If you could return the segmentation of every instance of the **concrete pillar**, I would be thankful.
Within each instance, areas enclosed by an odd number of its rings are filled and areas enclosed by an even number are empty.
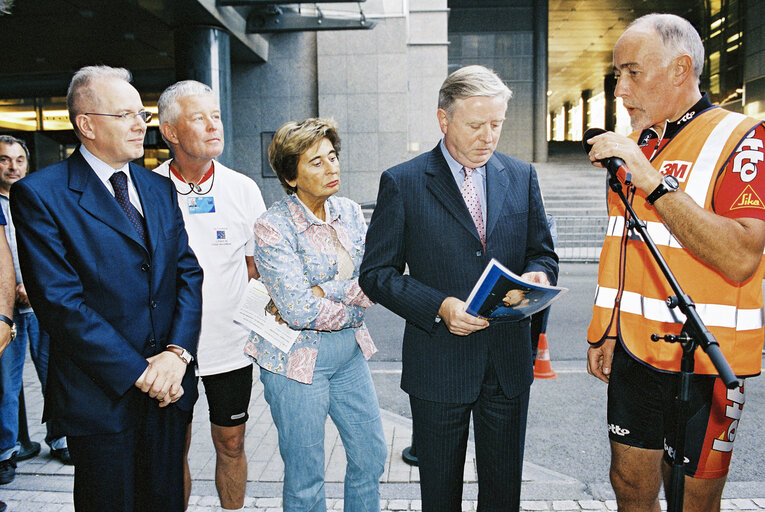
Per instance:
[[[589,106],[589,101],[592,95],[592,90],[588,89],[587,90],[583,90],[581,95],[582,99],[582,128],[581,132],[583,135],[590,126],[591,122],[591,114]]]
[[[563,122],[564,130],[563,140],[566,141],[570,140],[570,123],[571,115],[570,117],[571,109],[571,102],[565,102],[563,106]]]
[[[175,43],[175,59],[176,81],[191,79],[207,84],[218,94],[224,131],[225,144],[223,154],[217,159],[223,164],[229,166],[233,165],[233,129],[231,83],[230,41],[228,33],[221,28],[210,26],[190,26],[177,28],[174,35]]]
[[[615,95],[616,79],[613,74],[605,75],[604,82],[605,110],[605,130],[612,131],[616,128],[616,100]]]
[[[535,162],[546,162],[548,158],[547,113],[547,71],[548,49],[547,45],[548,35],[548,2],[535,1],[534,6],[534,66],[533,115],[533,153]]]

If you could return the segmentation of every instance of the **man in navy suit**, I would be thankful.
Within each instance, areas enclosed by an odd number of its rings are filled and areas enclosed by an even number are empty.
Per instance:
[[[529,390],[533,377],[529,320],[493,324],[467,313],[465,300],[491,258],[495,258],[514,272],[536,283],[555,283],[558,269],[535,172],[531,165],[495,152],[511,92],[496,74],[480,66],[469,66],[453,72],[441,86],[437,116],[444,139],[431,151],[382,173],[376,206],[367,234],[366,249],[359,281],[366,295],[407,320],[403,343],[402,389],[410,395],[415,445],[419,463],[423,512],[460,512],[462,484],[470,418],[473,414],[479,491],[478,511],[518,511]]]
[[[197,394],[193,361],[200,329],[202,272],[190,247],[171,181],[129,162],[143,155],[143,140],[149,118],[127,70],[99,66],[82,68],[72,78],[67,97],[70,118],[81,144],[68,159],[33,174],[12,185],[11,210],[15,221],[20,263],[29,298],[43,328],[50,334],[50,359],[44,418],[57,418],[68,438],[70,453],[75,466],[74,503],[77,511],[183,511],[183,452],[186,429]]]

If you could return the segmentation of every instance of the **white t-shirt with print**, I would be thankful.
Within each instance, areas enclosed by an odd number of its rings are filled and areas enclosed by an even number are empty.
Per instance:
[[[178,201],[184,219],[190,246],[194,252],[204,273],[202,292],[203,298],[201,333],[197,353],[198,375],[203,376],[220,374],[244,367],[252,363],[242,352],[249,332],[234,322],[233,318],[247,287],[248,278],[245,256],[254,256],[254,223],[266,209],[259,187],[251,178],[230,169],[215,161],[213,176],[200,184],[200,194],[190,190],[188,184],[171,173],[168,159],[153,171],[171,179],[179,192]]]

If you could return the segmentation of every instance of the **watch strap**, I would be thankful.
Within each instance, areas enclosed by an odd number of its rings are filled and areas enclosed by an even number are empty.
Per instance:
[[[194,359],[190,352],[182,347],[175,345],[170,345],[166,347],[166,350],[170,351],[174,353],[187,365],[191,363]]]
[[[14,326],[14,323],[12,319],[4,315],[0,314],[0,321],[1,321],[12,327]]]
[[[673,192],[677,190],[677,188],[668,186],[666,181],[666,177],[664,177],[661,182],[646,198],[646,202],[652,206],[655,202],[657,200],[664,195],[670,192]]]

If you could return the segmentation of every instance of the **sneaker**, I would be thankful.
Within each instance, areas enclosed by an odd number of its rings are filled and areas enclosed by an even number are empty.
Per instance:
[[[15,476],[16,462],[14,457],[10,458],[0,462],[0,484],[6,484],[10,483],[14,480]]]

